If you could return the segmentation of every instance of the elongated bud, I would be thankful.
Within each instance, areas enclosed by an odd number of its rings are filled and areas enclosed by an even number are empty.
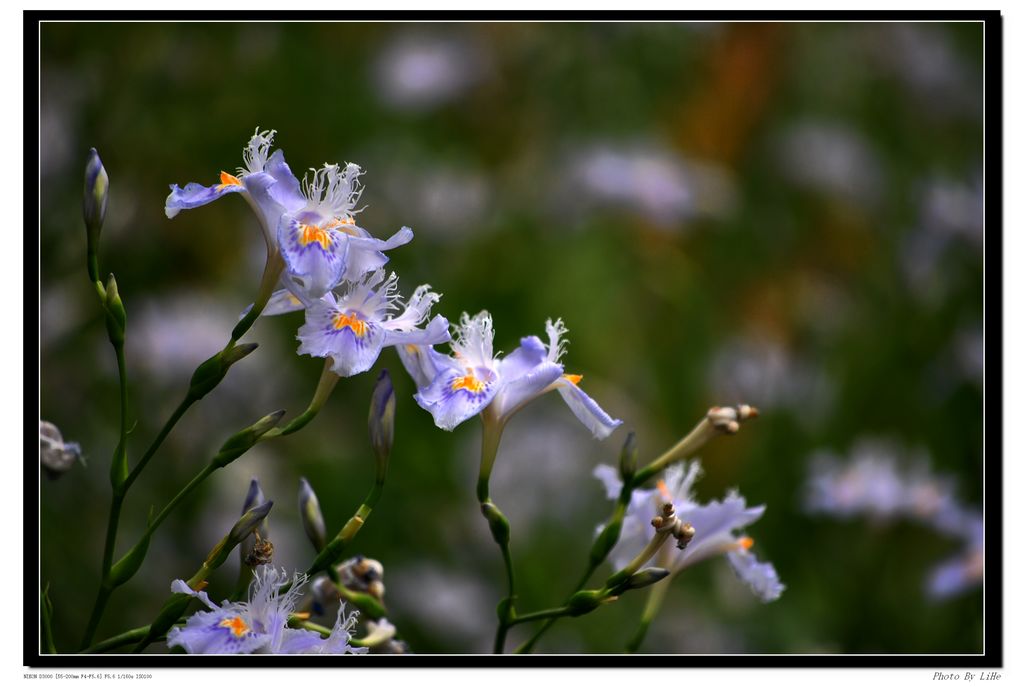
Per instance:
[[[142,565],[146,555],[150,541],[150,536],[144,537],[117,562],[112,566],[106,583],[112,588],[122,585],[132,578]]]
[[[636,472],[638,463],[638,450],[635,432],[630,431],[628,434],[622,447],[620,455],[619,468],[620,476],[624,484],[628,484]]]
[[[392,382],[388,372],[385,368],[380,374],[372,395],[368,421],[371,444],[375,454],[377,467],[376,479],[379,484],[384,481],[393,444],[395,419],[395,408],[396,404]]]
[[[255,343],[236,345],[225,351],[219,352],[199,365],[192,376],[188,393],[193,400],[201,399],[220,383],[231,366],[248,355],[259,346]]]
[[[125,336],[126,312],[119,294],[115,277],[112,273],[108,279],[104,306],[106,327],[110,341],[116,345],[123,345]]]
[[[618,591],[623,591],[643,588],[659,581],[669,576],[670,572],[664,568],[654,567],[650,567],[641,570],[629,577]]]
[[[326,544],[326,528],[318,500],[315,493],[307,480],[303,476],[300,480],[299,497],[299,509],[304,530],[317,552],[321,551]]]
[[[595,540],[590,552],[590,562],[595,567],[605,560],[618,541],[622,527],[622,517],[621,516],[610,522],[602,530]]]
[[[250,482],[249,488],[245,499],[241,513],[243,516],[250,510],[256,507],[265,504],[266,500],[257,477],[253,477]],[[240,556],[243,563],[252,556],[255,544],[255,536],[249,536],[239,545]],[[268,539],[268,530],[265,518],[258,526],[254,533],[258,533],[263,540]]]
[[[211,462],[218,467],[224,467],[243,454],[259,441],[261,437],[277,425],[285,414],[286,410],[280,410],[263,417],[255,423],[244,429],[227,439]]]
[[[273,505],[273,501],[267,501],[248,510],[235,524],[227,536],[227,543],[232,548],[239,544],[252,534],[263,522],[268,515]]]
[[[89,153],[85,170],[83,197],[83,216],[87,230],[87,251],[90,258],[88,262],[91,281],[99,281],[99,277],[94,259],[97,252],[100,235],[105,216],[108,197],[109,180],[105,169],[95,148],[91,148]]]

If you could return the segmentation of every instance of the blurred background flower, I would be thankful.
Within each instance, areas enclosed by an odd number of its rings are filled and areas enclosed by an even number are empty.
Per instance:
[[[427,283],[444,296],[435,312],[451,317],[487,308],[498,324],[496,348],[508,351],[548,318],[563,317],[573,339],[565,363],[625,428],[600,443],[547,397],[509,424],[490,491],[511,520],[521,606],[527,610],[559,603],[583,569],[595,522],[607,516],[607,501],[590,473],[597,463],[615,463],[626,429],[637,430],[643,461],[675,442],[712,404],[749,402],[762,409],[756,425],[704,449],[701,493],[713,497],[737,486],[752,503],[769,505],[756,534],[788,588],[776,604],[753,603],[725,564],[698,566],[676,579],[644,649],[667,652],[973,652],[982,649],[979,534],[945,537],[913,517],[839,517],[806,511],[804,483],[832,479],[829,504],[859,497],[877,513],[905,513],[919,503],[982,504],[982,27],[978,24],[393,23],[357,23],[47,23],[41,28],[41,175],[48,191],[41,222],[41,410],[90,460],[42,486],[42,574],[55,605],[58,647],[76,643],[89,607],[80,590],[96,588],[109,491],[107,461],[117,436],[116,369],[84,270],[85,236],[80,219],[81,170],[89,147],[97,147],[111,180],[101,248],[102,268],[115,272],[128,315],[130,454],[135,460],[185,391],[188,371],[223,345],[240,312],[252,302],[263,257],[255,220],[240,199],[229,199],[167,221],[162,210],[169,184],[232,169],[255,126],[274,128],[295,172],[327,162],[357,162],[366,170],[360,222],[378,237],[411,225],[417,238],[388,255],[405,284]],[[412,399],[415,388],[392,351],[384,351],[374,371],[345,380],[306,431],[261,445],[192,495],[164,524],[138,577],[118,594],[98,636],[150,622],[175,577],[188,576],[235,518],[253,474],[276,505],[268,525],[277,567],[304,568],[313,555],[294,504],[300,475],[314,484],[330,537],[350,515],[373,481],[374,463],[364,418],[379,367],[391,368],[397,401],[395,444],[385,493],[354,547],[387,567],[390,618],[414,652],[486,650],[503,573],[472,495],[479,430],[476,422],[442,433]],[[279,407],[297,415],[313,393],[322,365],[294,353],[301,313],[259,321],[245,340],[261,343],[178,427],[126,500],[122,544],[138,536],[150,505],[162,506],[231,433]],[[560,622],[538,647],[544,651],[621,651],[639,618],[642,596],[628,596],[586,618]],[[855,447],[864,436],[887,436],[892,445],[847,478],[847,458],[823,472],[804,458],[826,447]],[[921,488],[905,445],[927,451],[932,490]],[[229,563],[209,580],[214,599],[235,583]]]

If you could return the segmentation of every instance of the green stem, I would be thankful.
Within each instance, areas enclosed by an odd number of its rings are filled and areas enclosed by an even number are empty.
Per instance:
[[[607,557],[618,541],[621,524],[637,482],[633,480],[626,480],[620,490],[620,494],[612,513],[607,520],[592,547],[588,566],[571,592],[566,598],[566,602],[576,593],[582,590],[590,578]],[[557,621],[561,616],[555,615],[546,620],[535,632],[531,637],[517,648],[514,653],[530,653],[539,640]]]
[[[178,422],[189,408],[197,400],[187,394],[172,413],[139,461],[129,474],[124,485],[125,492],[136,481],[143,470]]]
[[[101,617],[112,590],[106,584],[105,580],[102,580],[93,607],[81,645],[83,649],[90,644],[97,628]]]
[[[638,472],[632,480],[635,486],[639,486],[665,468],[672,464],[686,459],[692,456],[712,438],[720,433],[706,416],[680,441]]]
[[[569,614],[569,608],[564,606],[554,608],[546,609],[516,616],[516,617],[509,622],[509,626],[545,619],[551,619],[563,617]]]
[[[515,579],[510,546],[510,524],[489,495],[489,479],[497,454],[504,426],[503,421],[495,416],[488,407],[482,415],[483,424],[480,469],[478,477],[476,492],[481,511],[487,520],[494,540],[501,551],[508,587],[508,594],[498,605],[498,622],[494,643],[494,653],[503,653],[506,636],[512,620],[515,616]]]
[[[146,637],[151,626],[146,626],[132,629],[92,645],[85,649],[79,653],[101,653],[130,644],[137,642]]]
[[[667,592],[671,577],[651,587],[641,618],[640,624],[633,636],[626,645],[626,652],[635,653],[642,643],[649,627],[659,610]]]

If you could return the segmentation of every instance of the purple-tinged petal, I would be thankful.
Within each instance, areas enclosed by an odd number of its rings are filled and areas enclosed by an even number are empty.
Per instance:
[[[689,503],[677,504],[676,515],[682,522],[690,522],[695,530],[695,536],[689,545],[676,557],[681,564],[689,565],[732,548],[735,541],[733,531],[743,528],[760,518],[764,512],[766,506],[747,507],[745,499],[737,493],[732,492],[722,501],[713,500],[704,505]]]
[[[260,649],[268,644],[269,636],[255,630],[244,611],[232,603],[223,608],[212,611],[201,611],[192,615],[183,627],[176,627],[169,631],[167,637],[167,647],[181,646],[190,654],[248,654]]]
[[[411,344],[395,346],[396,350],[403,365],[416,384],[417,388],[421,390],[430,385],[438,375],[439,370],[454,369],[459,369],[458,363],[451,358],[434,350],[432,346],[423,346]]]
[[[297,353],[320,357],[331,357],[335,361],[331,370],[340,376],[347,377],[370,369],[379,356],[385,340],[385,330],[377,323],[366,319],[357,311],[337,309],[332,295],[329,295],[306,310],[306,322],[298,331],[297,337],[301,343]]]
[[[349,249],[347,267],[343,278],[352,281],[358,280],[363,274],[378,269],[388,262],[388,258],[383,252],[409,243],[413,238],[413,231],[408,227],[403,227],[387,240],[376,239],[360,228],[361,235],[353,233],[348,236]]]
[[[744,549],[740,548],[727,554],[728,559],[738,577],[746,583],[760,600],[764,602],[769,602],[779,598],[786,587],[780,581],[774,566],[769,562],[759,562],[755,556]]]
[[[546,360],[546,348],[537,336],[528,336],[521,339],[521,345],[499,361],[498,371],[502,378],[511,380],[528,373]]]
[[[503,386],[495,402],[501,405],[496,408],[501,417],[507,417],[514,413],[524,405],[543,393],[550,387],[553,382],[561,377],[563,370],[562,365],[543,360],[530,370],[521,370],[518,376],[510,379],[502,376]]]
[[[600,464],[593,469],[593,474],[605,487],[607,497],[612,500],[617,500],[621,491],[622,483],[618,470],[611,466],[604,464]]]
[[[325,228],[318,225],[304,224],[286,215],[281,218],[278,230],[278,243],[288,271],[292,277],[301,279],[304,287],[311,297],[316,298],[323,295],[339,282],[346,270],[348,244],[344,234],[331,228]]]
[[[407,331],[398,331],[389,329],[387,321],[382,324],[386,330],[384,345],[393,345],[400,348],[410,345],[433,345],[447,342],[451,339],[449,331],[449,322],[444,316],[436,315],[423,330],[415,329]]]
[[[273,647],[273,654],[297,654],[320,653],[326,640],[317,632],[303,629],[291,628],[284,628],[281,633],[281,640],[279,645]]]
[[[305,306],[299,298],[286,289],[282,289],[273,293],[260,316],[274,316],[288,313],[303,310]]]
[[[602,439],[607,438],[623,421],[610,417],[595,401],[578,387],[578,377],[564,375],[555,381],[555,385],[563,399],[575,415],[593,434],[595,438]]]
[[[266,164],[264,171],[276,182],[268,188],[270,197],[284,208],[287,213],[295,213],[302,209],[308,202],[302,192],[300,183],[290,169],[285,160],[283,151],[277,150],[270,157]]]
[[[221,177],[228,182],[209,186],[203,186],[197,183],[189,183],[182,189],[177,184],[170,185],[171,191],[165,202],[165,214],[169,219],[174,217],[182,210],[203,206],[225,195],[244,191],[245,189],[240,180],[223,172]]]
[[[492,401],[500,386],[498,377],[493,371],[480,367],[468,371],[451,369],[440,372],[430,385],[413,396],[418,404],[431,413],[438,427],[450,431],[467,419],[479,413]]]

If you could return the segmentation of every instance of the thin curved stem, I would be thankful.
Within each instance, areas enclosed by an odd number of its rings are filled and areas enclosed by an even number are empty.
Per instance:
[[[150,625],[129,630],[92,645],[78,653],[101,653],[137,642],[145,637],[149,633]]]

